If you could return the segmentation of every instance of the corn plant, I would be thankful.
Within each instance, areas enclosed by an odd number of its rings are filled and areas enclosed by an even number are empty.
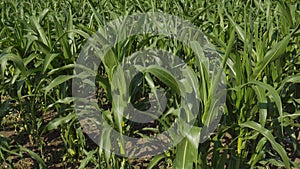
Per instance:
[[[300,3],[294,0],[283,1],[259,0],[235,1],[215,0],[159,1],[155,0],[101,1],[92,0],[44,1],[31,0],[27,2],[3,0],[0,4],[0,50],[1,72],[0,90],[1,94],[0,111],[1,126],[0,133],[0,157],[1,167],[17,168],[16,159],[21,160],[29,156],[39,168],[45,168],[53,162],[60,163],[60,167],[99,168],[237,168],[299,168],[299,136],[300,94],[299,89],[300,71]],[[207,63],[193,51],[202,49],[196,41],[188,46],[178,40],[159,35],[154,36],[147,34],[129,37],[115,44],[105,57],[103,62],[99,65],[95,79],[97,105],[108,123],[117,131],[128,136],[141,138],[164,132],[175,120],[179,97],[176,91],[181,87],[172,82],[176,78],[160,68],[144,69],[134,77],[134,81],[123,86],[128,88],[131,97],[129,101],[140,110],[146,109],[150,102],[160,95],[154,92],[159,88],[165,90],[168,102],[167,109],[176,109],[149,126],[138,124],[124,118],[120,118],[116,112],[114,93],[115,85],[113,75],[120,70],[116,69],[125,60],[138,51],[152,48],[164,50],[177,56],[186,63],[198,84],[199,102],[198,116],[192,128],[176,146],[152,157],[131,159],[114,154],[102,148],[109,145],[110,141],[107,136],[111,132],[103,133],[101,143],[94,143],[82,127],[74,108],[75,99],[72,94],[72,81],[75,77],[76,62],[88,40],[96,32],[105,35],[101,30],[111,21],[132,14],[139,14],[149,12],[162,12],[185,19],[197,27],[215,47],[212,51],[221,60],[220,65],[225,73],[226,101],[222,108],[221,119],[215,130],[210,131],[208,127],[218,113],[211,113],[213,108],[209,106],[216,101],[212,97],[217,84],[210,80]],[[53,161],[46,153],[50,148],[45,140],[55,132],[59,133],[58,139],[62,142],[62,152],[59,156],[60,161]],[[208,138],[203,139],[203,134],[213,132]],[[7,131],[12,131],[15,136],[6,136]],[[20,136],[26,140],[26,144],[17,136]]]

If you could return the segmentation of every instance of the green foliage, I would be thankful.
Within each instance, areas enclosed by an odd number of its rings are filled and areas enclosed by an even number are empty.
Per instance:
[[[7,130],[7,117],[16,115],[14,126],[16,135],[28,137],[30,146],[24,145],[18,140],[12,137],[6,138],[0,133],[0,163],[11,168],[15,168],[15,163],[9,157],[23,158],[25,154],[34,160],[40,168],[46,168],[49,163],[45,151],[49,148],[44,139],[54,131],[58,132],[63,143],[61,159],[64,168],[73,164],[80,168],[92,167],[101,168],[134,168],[135,164],[143,159],[129,159],[117,156],[100,148],[110,146],[109,136],[99,142],[100,147],[89,145],[91,141],[82,130],[74,109],[71,84],[74,74],[73,69],[80,52],[90,36],[106,23],[121,16],[145,12],[162,12],[182,17],[195,25],[207,36],[222,58],[222,63],[226,76],[226,103],[220,123],[208,140],[202,142],[201,135],[209,130],[204,127],[211,125],[218,114],[217,107],[218,100],[214,99],[213,95],[225,95],[215,91],[220,74],[210,81],[207,60],[191,51],[191,49],[201,51],[198,42],[190,42],[190,48],[176,40],[158,36],[142,35],[129,38],[115,45],[105,57],[96,77],[96,85],[99,89],[98,98],[98,105],[109,125],[121,132],[133,137],[144,137],[146,129],[149,133],[159,134],[169,127],[178,113],[176,109],[178,94],[182,88],[166,70],[154,66],[147,69],[136,80],[137,87],[131,90],[142,98],[152,91],[157,99],[157,87],[176,92],[166,92],[170,99],[167,106],[170,110],[155,125],[142,129],[120,117],[114,108],[111,90],[117,86],[111,86],[116,68],[124,58],[146,47],[162,49],[175,54],[187,63],[190,68],[185,74],[193,79],[187,86],[198,89],[200,106],[199,115],[192,129],[179,144],[164,153],[152,157],[147,167],[152,168],[160,167],[165,168],[237,168],[270,168],[274,167],[291,168],[300,166],[293,160],[300,157],[299,137],[300,87],[300,3],[296,1],[249,0],[245,1],[205,0],[201,1],[191,0],[184,1],[130,0],[113,1],[79,0],[64,1],[60,0],[44,1],[33,0],[29,2],[14,0],[1,0],[0,5],[0,51],[1,73],[0,89],[1,97],[0,107],[1,131]],[[109,135],[111,131],[105,131],[104,135]],[[44,116],[52,116],[47,120]]]

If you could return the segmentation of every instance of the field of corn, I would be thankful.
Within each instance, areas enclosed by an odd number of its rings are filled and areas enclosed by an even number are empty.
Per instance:
[[[300,1],[296,0],[173,0],[121,0],[117,1],[109,0],[52,0],[48,1],[30,0],[0,0],[0,61],[1,65],[0,88],[1,97],[0,108],[0,168],[100,168],[123,169],[162,168],[186,169],[199,168],[267,168],[300,168]],[[169,127],[176,117],[178,95],[172,91],[175,90],[171,75],[153,70],[146,73],[137,74],[133,83],[133,93],[130,102],[143,109],[147,104],[142,101],[155,88],[161,87],[167,92],[168,98],[167,107],[172,110],[149,125],[134,123],[125,118],[118,119],[111,91],[113,87],[111,77],[122,59],[146,47],[151,47],[166,50],[180,57],[192,71],[198,84],[199,97],[197,101],[200,107],[192,128],[179,143],[160,154],[138,158],[120,156],[99,147],[109,146],[110,139],[107,135],[100,138],[102,145],[98,146],[88,135],[87,131],[83,129],[74,107],[74,97],[72,93],[72,81],[77,60],[82,50],[90,37],[108,22],[127,15],[159,12],[177,16],[193,24],[206,36],[220,58],[224,69],[226,88],[226,99],[223,105],[219,123],[206,140],[201,142],[201,131],[208,126],[207,122],[214,114],[209,106],[213,100],[215,81],[209,79],[205,65],[189,47],[177,40],[158,35],[137,35],[126,39],[116,44],[99,67],[95,82],[97,87],[96,97],[99,108],[111,126],[117,131],[129,137],[148,137],[161,133]],[[151,147],[143,152],[137,152],[147,154]]]

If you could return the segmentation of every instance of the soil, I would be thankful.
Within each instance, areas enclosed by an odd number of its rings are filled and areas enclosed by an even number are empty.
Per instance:
[[[79,167],[80,163],[79,161],[71,162],[64,162],[63,157],[65,153],[65,147],[60,134],[59,130],[53,130],[52,132],[46,133],[42,139],[46,144],[43,149],[44,159],[46,164],[49,169],[63,168],[70,169]],[[38,149],[38,145],[31,144],[29,136],[25,134],[22,130],[17,128],[12,124],[6,124],[4,128],[0,128],[0,135],[11,140],[10,145],[21,145],[31,150],[38,154],[42,151]],[[16,169],[34,169],[39,167],[37,162],[24,152],[22,159],[20,156],[13,155],[8,158],[12,163]],[[142,159],[130,159],[128,160],[131,165],[134,166],[134,169],[142,169],[146,168],[151,160],[151,158],[146,158]],[[299,154],[292,153],[293,147],[287,143],[285,148],[288,154],[292,161],[296,163],[300,164],[300,158]],[[229,143],[232,138],[228,132],[222,140],[222,144],[225,148]],[[86,137],[89,145],[91,145],[91,148],[95,148],[96,146],[93,141]],[[300,144],[300,130],[298,127],[298,133],[297,137],[298,143],[297,147],[299,148]],[[9,164],[3,163],[0,167],[4,169],[9,168]],[[161,162],[154,168],[158,169],[163,168],[163,162]],[[45,119],[52,120],[49,116]],[[212,149],[213,145],[212,143],[211,147]],[[172,168],[170,166],[166,168]],[[228,156],[229,160],[231,158]],[[51,114],[53,115],[53,111]]]
[[[60,168],[73,168],[80,163],[67,164],[62,161],[64,153],[65,148],[59,132],[58,130],[54,130],[51,132],[47,133],[41,138],[46,145],[43,146],[44,161],[49,169]],[[22,123],[18,121],[14,114],[11,114],[4,118],[6,122],[0,130],[0,135],[10,140],[9,145],[16,148],[18,144],[40,155],[41,150],[39,149],[37,144],[32,144],[29,134],[25,134],[24,129],[17,127],[21,125],[13,125],[17,123]],[[13,165],[16,169],[31,169],[39,168],[38,163],[26,153],[22,153],[22,157],[16,155],[12,155],[8,157],[8,161],[11,161]],[[57,114],[49,111],[44,117],[44,121],[50,121],[52,117]],[[0,168],[9,168],[9,164],[3,163]]]

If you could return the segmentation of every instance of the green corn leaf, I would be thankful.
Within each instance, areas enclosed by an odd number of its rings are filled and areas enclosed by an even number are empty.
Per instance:
[[[294,75],[286,77],[281,83],[282,84],[278,87],[277,91],[281,91],[286,84],[289,83],[300,83],[300,74],[296,74],[298,75]]]
[[[59,72],[63,71],[67,69],[74,69],[75,65],[73,64],[70,64],[57,68],[50,70],[47,74],[47,76],[49,76]]]
[[[119,63],[115,54],[112,50],[109,50],[106,55],[105,55],[103,59],[103,63],[105,67],[105,69],[108,74],[109,80],[112,81],[115,69],[118,65]]]
[[[111,91],[118,91],[119,94],[118,95],[116,94],[112,96],[112,102],[113,114],[115,122],[115,125],[120,133],[122,133],[122,118],[124,110],[127,106],[128,102],[123,98],[128,98],[128,94],[127,92],[128,88],[126,83],[124,85],[124,82],[126,82],[124,73],[123,69],[120,67],[118,67],[115,72],[112,80],[111,81]]]
[[[86,39],[90,39],[88,38],[90,37],[88,33],[87,33],[82,30],[76,29],[71,29],[73,30],[69,30],[65,33],[75,33],[81,36]]]
[[[92,159],[93,155],[95,154],[96,150],[88,152],[87,156],[80,162],[80,165],[78,169],[84,169]]]
[[[47,124],[44,128],[42,132],[43,133],[48,132],[46,131],[50,131],[54,129],[57,129],[58,126],[61,126],[68,123],[69,122],[73,119],[76,118],[76,114],[75,113],[71,113],[66,116],[64,117],[59,117],[54,119]]]
[[[228,17],[230,22],[234,28],[235,28],[238,35],[243,42],[245,42],[245,38],[246,36],[245,32],[242,28],[242,27],[238,25],[240,24],[237,24],[231,16],[226,12],[226,16]]]
[[[27,78],[27,70],[21,57],[15,54],[9,53],[7,54],[3,54],[5,55],[0,56],[1,69],[2,77],[4,80],[4,74],[6,67],[8,59],[9,60],[11,60],[21,72],[25,78],[26,76]]]
[[[179,86],[176,80],[171,73],[170,73],[166,70],[161,67],[154,65],[152,65],[148,67],[146,71],[152,74],[158,78],[168,86],[174,91],[179,94],[180,92]]]
[[[150,162],[147,167],[147,169],[153,169],[151,168],[155,167],[155,165],[157,165],[160,161],[166,157],[166,155],[164,154],[161,154],[154,156]]]
[[[222,67],[218,70],[216,77],[213,79],[211,87],[209,93],[208,100],[203,103],[206,105],[205,108],[204,113],[202,117],[202,121],[206,126],[210,126],[214,119],[215,120],[219,115],[219,113],[217,109],[219,101],[219,100],[213,97],[216,95],[224,96],[222,95],[225,94],[225,91],[222,91],[218,93],[216,93],[217,85],[218,87],[219,83],[222,79],[221,79],[224,72],[223,66],[224,67],[225,67],[231,51],[234,44],[235,31],[233,29],[230,33],[230,37],[228,46],[227,46],[225,54],[222,61]],[[223,97],[218,97],[221,98]]]
[[[36,40],[34,41],[35,43],[38,47],[40,51],[47,55],[51,52],[51,51],[50,47],[45,44],[41,41],[40,40]]]
[[[272,49],[267,52],[262,62],[257,65],[254,70],[253,72],[252,79],[254,80],[258,78],[269,63],[274,60],[281,56],[285,51],[291,39],[291,35],[293,34],[289,34],[283,39],[275,45],[272,48]]]
[[[37,32],[39,36],[37,37],[41,38],[41,41],[44,45],[49,46],[50,46],[49,41],[48,43],[48,39],[42,27],[39,22],[38,18],[37,18],[33,16],[30,18],[30,20],[33,24],[35,31],[37,31]]]
[[[72,97],[67,97],[65,98],[56,100],[55,102],[51,104],[46,107],[46,110],[48,110],[54,106],[58,104],[71,104],[74,100],[74,98]]]
[[[56,16],[54,16],[54,23],[57,36],[60,37],[59,39],[62,46],[64,57],[64,58],[69,59],[67,58],[71,58],[71,50],[70,46],[68,42],[67,36],[66,35],[68,34],[64,34],[63,26],[59,22]]]
[[[284,20],[288,25],[289,27],[293,26],[293,20],[291,15],[290,10],[285,2],[281,1],[279,1],[278,5],[281,12],[281,15]]]
[[[45,96],[46,98],[47,93],[52,89],[57,86],[73,78],[75,76],[73,75],[63,75],[56,77],[45,89],[44,97]]]
[[[273,97],[275,103],[277,107],[279,114],[280,118],[281,117],[283,116],[282,103],[281,99],[279,95],[273,87],[269,85],[259,81],[252,81],[248,83],[250,84],[254,84],[259,86],[267,90],[268,90],[269,93],[268,94]],[[283,131],[282,120],[281,122],[282,129]]]
[[[0,134],[0,159],[3,158],[1,159],[5,160],[4,154],[2,153],[3,151],[9,154],[17,156],[22,157],[22,153],[18,151],[20,150],[16,149],[13,149],[11,145],[10,146],[10,141],[9,139],[4,137]]]
[[[47,54],[44,60],[43,66],[42,73],[45,73],[49,66],[52,60],[59,56],[60,55],[56,53],[56,54],[49,53],[48,56]]]
[[[265,126],[267,118],[267,107],[263,106],[267,104],[267,99],[265,91],[265,89],[259,86],[254,86],[251,88],[253,88],[256,94],[260,105],[259,108],[259,121],[262,126]]]
[[[200,138],[201,128],[196,127],[192,127],[191,131],[190,132],[186,134],[186,138],[183,139],[177,146],[177,150],[175,159],[173,164],[175,169],[182,169],[193,168],[193,164],[194,162],[197,163],[197,155]]]
[[[45,9],[40,13],[38,17],[38,21],[39,23],[43,21],[43,20],[47,15],[49,12],[49,8],[48,8],[46,9]]]
[[[174,163],[174,168],[177,169],[193,168],[193,155],[195,155],[196,154],[192,153],[193,151],[191,146],[187,139],[185,138],[177,145],[178,149],[176,155]]]
[[[45,163],[40,156],[36,153],[30,150],[29,149],[22,146],[18,147],[20,148],[20,151],[27,153],[34,159],[38,162],[40,168],[44,169],[45,167],[46,169],[46,165]]]
[[[257,131],[265,137],[266,137],[271,144],[273,149],[278,153],[283,161],[286,168],[289,169],[290,169],[290,161],[285,150],[284,149],[280,144],[276,142],[274,137],[271,132],[259,124],[253,121],[248,121],[239,125],[242,127],[245,127],[250,128]]]
[[[94,7],[94,6],[91,0],[88,0],[88,2],[90,6],[91,10],[92,8],[93,14],[97,17],[95,17],[97,22],[99,26],[104,25],[103,22],[103,20],[101,16]]]
[[[100,83],[98,84],[104,89],[108,96],[108,98],[111,102],[112,101],[111,86],[110,82],[109,84],[109,80],[110,79],[99,76],[96,76],[96,81]]]
[[[258,162],[264,158],[264,155],[265,153],[263,149],[263,145],[264,147],[267,141],[268,141],[266,137],[262,137],[264,138],[261,138],[257,144],[255,151],[255,152],[252,156],[249,162],[251,165],[251,167],[254,167]]]

